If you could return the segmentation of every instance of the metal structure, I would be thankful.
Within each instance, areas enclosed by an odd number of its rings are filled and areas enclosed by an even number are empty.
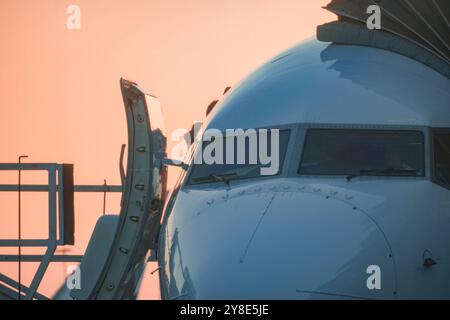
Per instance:
[[[102,269],[98,280],[89,296],[81,297],[88,299],[126,299],[135,296],[137,287],[150,250],[156,248],[156,241],[159,233],[160,223],[166,189],[167,174],[164,164],[166,145],[166,140],[162,133],[162,123],[158,123],[157,119],[161,119],[160,110],[155,107],[150,108],[148,99],[152,95],[147,95],[134,83],[121,79],[121,87],[127,119],[128,131],[128,156],[126,176],[117,231],[113,241],[111,249],[106,262]]]
[[[399,0],[395,1],[383,0],[333,0],[325,8],[338,16],[338,21],[331,22],[318,26],[317,31],[318,40],[343,44],[368,46],[391,51],[407,56],[428,66],[450,78],[450,21],[449,17],[450,11],[450,3],[445,0]],[[367,15],[367,8],[373,5],[380,7],[381,21],[380,30],[369,30],[366,25]]]
[[[73,164],[43,163],[2,163],[0,167],[0,171],[47,171],[48,185],[16,185],[4,184],[0,185],[0,192],[44,192],[48,194],[48,237],[39,239],[0,239],[0,247],[42,247],[46,250],[44,255],[0,255],[0,262],[39,262],[39,266],[29,287],[24,286],[20,284],[21,290],[24,294],[23,298],[27,300],[45,298],[37,290],[48,267],[51,262],[81,262],[81,255],[54,255],[58,246],[74,245],[74,192],[122,192],[122,186],[90,186],[86,185],[74,186],[73,181]],[[15,299],[19,293],[22,299],[21,293],[13,291],[11,287],[18,291],[19,283],[0,274],[0,293],[7,298]]]
[[[96,186],[85,185],[73,186],[73,165],[44,163],[10,164],[0,164],[0,170],[18,171],[23,170],[44,170],[48,172],[48,185],[0,185],[0,192],[47,192],[49,205],[49,239],[0,239],[0,247],[45,247],[47,252],[43,255],[0,255],[0,262],[41,262],[29,288],[5,276],[0,275],[0,298],[14,299],[21,292],[25,293],[24,299],[46,299],[37,290],[50,262],[81,262],[80,268],[90,271],[86,277],[89,281],[89,291],[72,290],[71,295],[73,299],[128,299],[136,296],[135,291],[148,258],[150,249],[155,249],[160,226],[160,221],[166,190],[167,171],[165,166],[175,163],[165,158],[166,140],[162,131],[161,112],[157,105],[150,107],[150,101],[154,96],[146,94],[134,83],[121,79],[121,86],[126,113],[128,132],[128,157],[126,175],[122,165],[119,170],[123,186],[109,186],[105,184]],[[100,266],[93,258],[84,259],[81,255],[54,255],[58,246],[74,245],[74,192],[94,192],[103,193],[103,209],[105,205],[105,197],[108,192],[122,192],[121,209],[117,224],[106,223],[102,221],[110,221],[111,216],[99,221],[98,233],[111,235],[111,245],[107,250],[105,260]],[[86,252],[92,247],[98,248],[98,241],[109,241],[93,234]],[[120,163],[122,164],[125,150],[124,144],[121,149]],[[98,278],[92,279],[92,274],[98,274]],[[114,229],[104,230],[112,225]]]

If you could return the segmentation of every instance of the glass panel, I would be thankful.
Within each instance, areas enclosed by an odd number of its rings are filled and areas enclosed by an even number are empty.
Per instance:
[[[424,140],[422,132],[410,131],[366,130],[346,130],[313,129],[308,131],[299,173],[306,175],[355,175],[424,176]]]
[[[438,132],[434,134],[434,143],[435,175],[435,179],[439,182],[447,186],[450,186],[450,131],[446,132]]]
[[[231,180],[251,178],[263,176],[261,173],[261,168],[268,168],[272,164],[262,164],[259,155],[259,147],[256,151],[257,158],[255,162],[250,161],[250,138],[245,137],[245,162],[238,162],[238,154],[244,150],[238,150],[239,142],[237,137],[232,137],[234,146],[233,160],[231,165],[227,159],[227,140],[230,138],[223,138],[223,164],[208,164],[204,163],[200,164],[194,164],[192,172],[189,178],[188,184],[195,184],[215,182],[227,182]],[[273,175],[280,174],[285,156],[289,140],[290,130],[279,130],[279,142],[278,169]],[[267,152],[262,153],[268,155],[271,159],[276,157],[272,155],[271,136],[270,130],[267,130]],[[213,142],[203,142],[203,151],[209,144]],[[259,135],[257,133],[257,147],[261,143]],[[195,152],[200,152],[200,149]]]

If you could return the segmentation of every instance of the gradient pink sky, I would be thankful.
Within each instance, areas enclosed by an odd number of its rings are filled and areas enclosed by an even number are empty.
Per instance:
[[[75,163],[75,184],[102,184],[105,177],[109,184],[119,184],[119,154],[121,144],[127,142],[125,117],[119,87],[120,76],[134,81],[160,98],[169,135],[176,128],[190,128],[194,120],[202,120],[207,106],[211,101],[221,96],[225,87],[234,85],[259,65],[284,50],[307,38],[314,36],[317,25],[332,20],[334,16],[321,8],[329,0],[189,0],[80,0],[76,1],[56,0],[0,0],[0,162],[17,162],[18,155],[29,154],[28,162]],[[69,253],[83,253],[95,223],[102,210],[102,194],[76,195],[76,245]],[[28,194],[23,196],[24,237],[43,236],[46,223],[47,206],[45,194]],[[16,238],[17,194],[0,194],[0,238]],[[40,289],[44,294],[51,295],[63,281],[64,270],[62,264],[52,264]],[[71,3],[81,7],[81,30],[68,30],[66,9]],[[145,276],[141,298],[159,298],[157,276]],[[119,213],[120,196],[108,196],[107,212]],[[25,172],[24,183],[45,183],[45,175]],[[16,279],[16,264],[0,264],[0,272]],[[16,183],[16,173],[0,173],[0,184]],[[24,267],[24,280],[29,283],[35,264]],[[5,250],[0,248],[0,253],[16,253],[14,249]],[[171,171],[170,182],[175,180],[176,172]]]

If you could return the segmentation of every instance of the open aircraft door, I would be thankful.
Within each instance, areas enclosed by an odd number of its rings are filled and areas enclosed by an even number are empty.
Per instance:
[[[163,163],[166,153],[166,139],[163,133],[163,123],[162,115],[158,100],[154,96],[144,93],[135,83],[122,79],[120,82],[126,114],[128,130],[128,155],[126,172],[123,183],[120,215],[116,224],[115,231],[108,253],[104,252],[105,262],[100,264],[98,275],[92,283],[92,288],[80,295],[71,295],[77,299],[97,299],[101,300],[120,299],[132,299],[136,297],[139,284],[150,250],[156,249],[162,211],[166,193],[167,170]]]

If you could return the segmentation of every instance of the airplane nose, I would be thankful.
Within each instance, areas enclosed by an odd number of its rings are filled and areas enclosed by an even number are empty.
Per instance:
[[[162,257],[163,265],[161,286],[164,298],[200,299],[392,299],[396,296],[394,259],[387,240],[372,218],[361,209],[339,199],[310,192],[266,192],[232,196],[225,200],[223,196],[210,199],[207,204],[189,217],[175,207],[165,231],[166,251]]]

